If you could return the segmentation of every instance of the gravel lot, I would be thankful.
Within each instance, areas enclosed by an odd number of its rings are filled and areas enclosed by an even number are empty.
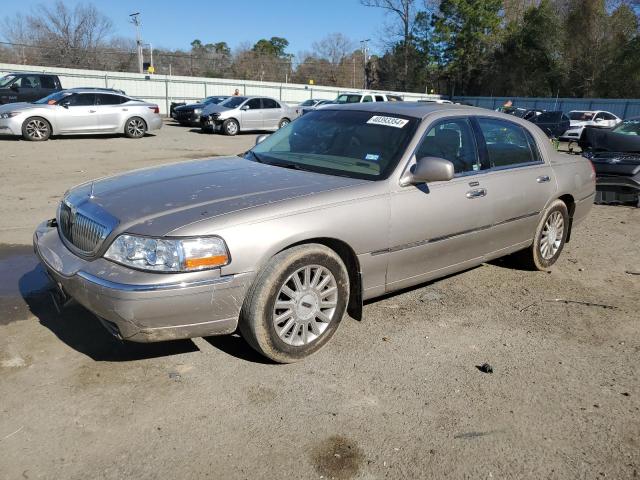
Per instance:
[[[366,305],[362,322],[346,319],[328,346],[305,362],[283,366],[266,363],[236,335],[159,344],[124,344],[112,339],[88,312],[74,303],[58,314],[43,290],[47,283],[31,251],[31,234],[37,222],[53,216],[55,205],[66,188],[91,178],[135,168],[179,160],[242,152],[254,143],[255,134],[234,138],[202,134],[169,124],[157,134],[138,141],[121,138],[63,138],[40,144],[0,139],[2,182],[0,201],[0,479],[311,478],[362,479],[443,478],[637,478],[640,467],[640,209],[595,206],[588,220],[577,228],[557,265],[549,272],[521,271],[506,261],[494,262]],[[475,367],[487,361],[493,366],[493,374],[482,373]]]

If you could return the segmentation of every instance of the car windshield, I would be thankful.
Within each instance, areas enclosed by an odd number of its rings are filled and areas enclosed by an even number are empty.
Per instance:
[[[247,155],[261,162],[292,168],[348,177],[374,180],[385,179],[393,171],[414,133],[418,120],[400,115],[390,114],[377,114],[369,112],[322,109],[310,112],[287,126],[279,130],[254,147]]]
[[[304,107],[305,106],[313,106],[315,104],[315,100],[310,99],[301,103],[300,106]]]
[[[239,96],[233,96],[235,97],[231,97],[224,101],[219,104],[219,105],[230,109],[235,108],[242,104],[246,99],[247,101],[247,97]]]
[[[219,104],[228,98],[226,97],[207,97],[201,102],[204,104]]]
[[[574,111],[569,113],[569,119],[575,121],[588,121],[592,120],[594,116],[594,112],[586,112]]]
[[[359,103],[362,97],[361,95],[355,94],[342,94],[344,95],[339,95],[335,101],[334,102],[339,104],[352,103]]]
[[[636,136],[640,135],[640,119],[633,120],[628,120],[623,122],[612,130],[615,133],[626,135],[632,135]]]
[[[9,85],[16,77],[15,75],[7,75],[0,78],[0,88],[3,88]]]
[[[69,92],[62,91],[56,92],[49,95],[43,98],[31,103],[38,104],[47,104],[52,105],[56,104],[63,98],[71,94]]]

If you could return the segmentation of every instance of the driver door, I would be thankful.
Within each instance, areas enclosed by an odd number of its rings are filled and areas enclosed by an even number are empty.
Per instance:
[[[59,105],[57,116],[58,131],[62,134],[85,133],[96,131],[98,127],[97,109],[95,105],[96,99],[96,95],[92,93],[78,93],[63,99]]]
[[[254,98],[247,101],[241,108],[240,118],[241,122],[240,128],[243,130],[261,130],[263,127],[263,112],[261,98]]]
[[[491,196],[483,184],[482,175],[475,175],[481,168],[474,134],[470,121],[465,117],[456,117],[438,121],[428,129],[416,151],[416,158],[437,157],[449,160],[454,164],[455,176],[452,180],[400,187],[391,194],[390,243],[387,277],[387,291],[392,291],[419,283],[481,262],[489,247],[487,226],[491,224]]]

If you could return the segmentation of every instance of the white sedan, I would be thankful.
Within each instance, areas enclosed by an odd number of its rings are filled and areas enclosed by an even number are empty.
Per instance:
[[[578,110],[569,112],[570,126],[564,134],[560,138],[560,140],[569,141],[578,141],[580,138],[585,127],[590,126],[601,128],[612,128],[623,120],[611,113],[606,111],[576,111]]]

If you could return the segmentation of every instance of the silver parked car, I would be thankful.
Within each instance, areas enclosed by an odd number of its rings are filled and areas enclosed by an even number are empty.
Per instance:
[[[266,97],[234,96],[219,104],[207,106],[203,111],[200,120],[203,131],[221,131],[228,135],[235,135],[242,131],[274,131],[287,125],[298,116],[296,110],[283,103],[272,98]]]
[[[557,153],[540,128],[522,119],[478,108],[450,105],[383,102],[343,106],[329,105],[309,113],[264,139],[243,156],[185,162],[136,171],[79,185],[64,195],[55,218],[38,226],[34,236],[34,248],[64,297],[71,296],[95,314],[112,333],[123,339],[145,342],[240,332],[253,348],[277,362],[293,362],[315,352],[332,337],[346,311],[356,319],[362,316],[362,301],[463,270],[517,251],[522,263],[545,270],[555,263],[576,224],[590,212],[595,192],[595,174],[588,159]]]
[[[22,136],[25,140],[36,141],[43,141],[54,135],[105,134],[121,133],[130,138],[142,138],[147,131],[161,129],[162,123],[158,105],[137,100],[111,89],[78,88],[60,91],[31,103],[15,103],[0,106],[0,134]]]

